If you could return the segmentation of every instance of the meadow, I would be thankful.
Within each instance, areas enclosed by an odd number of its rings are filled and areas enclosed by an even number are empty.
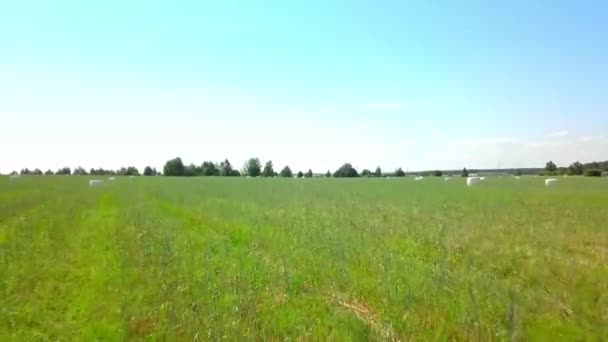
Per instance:
[[[120,178],[99,188],[88,188],[88,176],[30,176],[11,181],[0,176],[0,340],[123,340],[128,339],[185,340],[608,340],[608,178],[562,177],[556,187],[545,188],[542,176],[492,178],[467,189],[462,178],[390,179],[260,179],[207,177],[185,178],[159,177]]]

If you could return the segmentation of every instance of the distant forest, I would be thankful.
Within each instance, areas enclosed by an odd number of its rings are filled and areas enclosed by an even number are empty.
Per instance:
[[[100,168],[87,170],[79,166],[75,168],[63,167],[56,171],[48,170],[44,172],[37,168],[32,170],[25,168],[18,173],[14,171],[9,175],[108,175],[113,176],[117,175],[132,176],[183,176],[187,177],[200,176],[216,176],[237,177],[241,176],[256,177],[295,177],[299,178],[320,177],[390,177],[421,176],[461,176],[465,177],[471,174],[549,175],[571,175],[600,176],[608,174],[608,161],[583,163],[577,161],[566,167],[559,167],[551,161],[547,162],[544,168],[513,168],[491,169],[434,170],[410,172],[404,172],[401,167],[389,172],[383,172],[381,168],[377,167],[372,171],[368,169],[364,169],[359,172],[349,163],[345,163],[332,173],[328,170],[323,173],[315,173],[310,169],[304,172],[300,171],[294,173],[289,166],[284,166],[279,172],[275,171],[272,161],[267,161],[263,166],[258,158],[251,158],[247,160],[241,170],[234,169],[228,159],[217,163],[210,161],[206,161],[199,165],[192,164],[184,165],[180,157],[166,161],[162,172],[149,166],[145,167],[142,174],[135,166],[124,167],[114,170]]]

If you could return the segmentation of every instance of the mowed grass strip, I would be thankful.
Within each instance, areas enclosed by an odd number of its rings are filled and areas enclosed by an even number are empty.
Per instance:
[[[556,187],[546,188],[541,177],[491,178],[468,189],[459,177],[446,182],[441,179],[287,179],[122,177],[99,188],[88,188],[88,177],[42,177],[0,178],[0,340],[61,339],[276,339],[393,340],[426,339],[492,340],[515,339],[600,339],[608,337],[608,183],[607,179],[563,178]]]

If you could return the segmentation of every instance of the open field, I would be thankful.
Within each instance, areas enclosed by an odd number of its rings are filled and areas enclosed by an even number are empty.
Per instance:
[[[51,176],[43,177],[0,178],[0,340],[62,339],[69,340],[160,338],[171,340],[247,339],[364,340],[456,339],[461,340],[537,340],[608,339],[608,179],[562,178],[556,187],[545,188],[542,177],[493,178],[468,189],[462,179],[362,179],[287,179],[122,177],[99,188],[88,188],[88,177]]]

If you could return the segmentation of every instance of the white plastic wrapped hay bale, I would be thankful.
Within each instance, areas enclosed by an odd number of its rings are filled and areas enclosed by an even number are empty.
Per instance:
[[[103,185],[104,184],[103,180],[89,180],[89,187],[99,187]]]
[[[467,177],[466,185],[469,187],[474,185],[481,181],[480,177]]]
[[[545,182],[545,186],[548,187],[556,185],[558,181],[558,179],[552,178],[548,179],[546,179]]]

